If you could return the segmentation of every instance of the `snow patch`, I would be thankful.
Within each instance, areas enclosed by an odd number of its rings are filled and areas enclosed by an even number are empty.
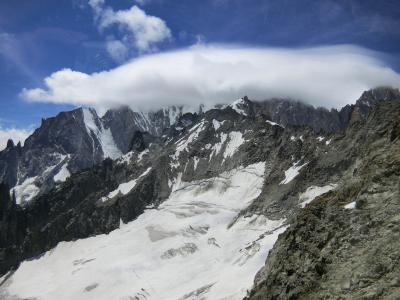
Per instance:
[[[139,179],[140,179],[145,176],[150,172],[151,168],[150,166],[148,169],[137,178],[129,181],[125,183],[120,184],[117,189],[116,189],[111,192],[106,196],[101,198],[102,202],[106,202],[106,201],[111,199],[121,193],[121,194],[125,195],[129,193],[136,185]]]
[[[282,128],[283,128],[285,127],[277,123],[270,121],[271,120],[266,120],[266,124],[267,123],[273,126],[278,126]]]
[[[204,128],[204,120],[198,124],[193,127],[189,132],[189,136],[185,139],[186,136],[182,137],[181,139],[177,141],[176,151],[174,157],[176,159],[177,159],[182,151],[187,151],[189,145],[198,138],[199,135]]]
[[[130,161],[134,153],[135,152],[131,151],[123,155],[118,159],[117,163],[120,164],[129,164]]]
[[[280,184],[286,184],[290,182],[298,175],[300,170],[309,163],[307,162],[302,165],[299,165],[299,164],[301,160],[300,160],[295,163],[294,163],[292,167],[285,171],[285,179],[280,182]]]
[[[195,171],[200,160],[196,155],[195,157],[193,157],[194,165],[194,169]]]
[[[225,143],[226,139],[227,139],[228,135],[224,133],[220,133],[220,141],[217,143],[215,143],[212,149],[211,155],[210,156],[210,160],[214,155],[217,156],[219,154],[221,149]]]
[[[241,98],[236,100],[231,104],[228,106],[230,107],[238,113],[242,115],[247,116],[247,113],[240,107],[242,107],[246,104],[245,103],[243,99],[244,98]]]
[[[212,123],[215,130],[216,131],[220,128],[221,124],[220,122],[214,119],[213,119]]]
[[[310,186],[305,192],[300,194],[299,197],[300,204],[299,205],[303,208],[309,203],[313,201],[315,198],[328,192],[336,188],[338,184],[328,184],[330,185],[322,186],[323,187],[315,186]]]
[[[71,175],[67,167],[68,166],[68,162],[65,162],[62,166],[60,170],[53,178],[54,182],[63,182]]]
[[[82,108],[83,113],[84,121],[89,136],[93,139],[93,135],[94,135],[99,143],[100,143],[104,158],[108,157],[112,159],[116,159],[122,155],[122,152],[118,148],[115,142],[110,129],[105,129],[100,119],[98,117],[95,121],[96,113],[93,109]],[[95,144],[94,139],[92,142],[93,148],[93,152],[95,149]]]
[[[34,183],[37,178],[37,176],[33,177],[31,177],[26,179],[22,184],[18,185],[11,189],[11,193],[15,193],[16,199],[16,203],[18,204],[22,204],[31,200],[38,194],[40,189]]]
[[[245,141],[243,138],[243,137],[241,132],[233,131],[229,133],[229,137],[224,153],[224,158],[227,158],[232,156]]]
[[[145,150],[141,152],[138,156],[138,158],[137,162],[140,162],[143,158],[143,157],[149,153],[149,151],[150,150],[146,149]]]
[[[330,139],[326,141],[325,144],[328,145],[331,143],[332,139]]]
[[[169,124],[169,126],[172,126],[176,122],[180,115],[180,110],[176,107],[169,107],[169,108],[164,110],[164,114],[168,116]]]
[[[346,209],[355,209],[356,207],[356,201],[352,201],[354,202],[349,203],[343,207]]]

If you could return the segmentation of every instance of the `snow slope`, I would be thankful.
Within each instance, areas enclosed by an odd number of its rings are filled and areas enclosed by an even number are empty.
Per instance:
[[[37,178],[37,176],[33,177],[30,177],[25,180],[20,184],[14,187],[11,191],[11,193],[15,193],[16,197],[16,203],[19,204],[23,204],[24,202],[28,202],[34,198],[39,192],[40,189],[39,189],[35,183],[35,181]]]
[[[304,163],[303,165],[299,165],[300,161],[299,161],[295,163],[294,163],[292,167],[285,171],[285,179],[280,182],[280,184],[287,184],[291,182],[299,173],[302,168],[308,164],[309,163]]]
[[[115,159],[123,155],[117,146],[115,142],[110,129],[105,129],[99,118],[96,118],[97,116],[96,112],[92,109],[83,108],[83,112],[84,122],[89,136],[93,139],[93,134],[100,144],[103,152],[104,158],[108,157],[112,159]],[[95,149],[95,145],[93,141],[93,149]]]
[[[300,194],[299,196],[300,206],[303,208],[309,203],[313,201],[315,198],[328,192],[336,188],[338,184],[330,184],[321,187],[317,186],[310,186],[305,192]]]
[[[271,221],[262,216],[242,217],[234,222],[239,211],[248,206],[260,193],[263,182],[264,162],[226,172],[215,178],[191,182],[182,182],[178,177],[173,184],[171,196],[156,209],[148,209],[135,220],[106,235],[101,235],[72,242],[63,242],[37,259],[23,262],[0,288],[0,299],[10,299],[14,296],[21,298],[34,298],[39,300],[58,299],[98,299],[155,299],[160,300],[177,299],[242,299],[252,285],[255,274],[264,264],[269,251],[280,233],[284,231],[283,220]]]
[[[70,175],[70,173],[68,169],[67,168],[68,163],[64,163],[59,172],[53,178],[55,182],[64,182]]]
[[[143,174],[142,173],[139,177],[124,183],[120,184],[117,189],[116,189],[109,193],[106,197],[102,197],[101,201],[102,200],[104,202],[115,197],[120,193],[124,195],[128,194],[136,185],[138,181],[139,180],[150,172],[151,168],[150,166]]]
[[[243,108],[243,107],[245,104],[244,99],[242,98],[236,100],[231,104],[229,106],[236,111],[236,112],[245,116],[248,116]]]

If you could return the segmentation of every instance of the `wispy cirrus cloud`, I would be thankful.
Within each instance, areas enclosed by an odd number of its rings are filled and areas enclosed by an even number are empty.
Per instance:
[[[247,94],[251,99],[261,100],[273,97],[285,97],[301,100],[316,106],[333,107],[337,108],[355,101],[364,90],[383,85],[387,86],[400,87],[400,75],[384,64],[379,54],[362,48],[351,46],[336,46],[300,49],[232,47],[218,45],[201,45],[176,51],[148,55],[130,61],[112,70],[89,74],[66,69],[54,73],[44,79],[44,88],[25,89],[21,92],[25,99],[31,101],[90,105],[101,108],[108,108],[120,105],[128,105],[136,109],[156,109],[160,107],[177,104],[195,106],[201,103],[207,105],[228,102]]]
[[[135,5],[128,9],[115,11],[110,7],[106,5],[104,0],[89,0],[89,5],[92,9],[94,14],[94,18],[100,32],[105,33],[113,27],[118,31],[118,37],[108,33],[106,44],[107,50],[112,58],[118,62],[122,62],[131,56],[133,51],[141,54],[157,50],[157,44],[165,41],[171,38],[171,31],[163,20],[155,16],[147,15],[145,11]]]

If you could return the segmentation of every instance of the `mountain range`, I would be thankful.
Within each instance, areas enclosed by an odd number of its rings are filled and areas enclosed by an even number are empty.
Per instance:
[[[400,293],[399,241],[400,141],[400,92],[396,89],[382,87],[364,92],[356,102],[339,110],[319,108],[288,99],[250,100],[246,97],[206,111],[187,112],[183,107],[170,107],[154,112],[136,112],[127,107],[109,110],[101,118],[93,108],[79,108],[42,121],[41,125],[21,146],[10,141],[0,155],[0,272],[0,298],[5,299],[395,299]]]

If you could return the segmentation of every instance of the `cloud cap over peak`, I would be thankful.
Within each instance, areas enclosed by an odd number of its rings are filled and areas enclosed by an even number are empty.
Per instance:
[[[304,101],[316,106],[333,107],[337,108],[355,101],[360,95],[362,91],[379,86],[400,87],[400,76],[382,62],[379,54],[355,46],[336,46],[296,49],[247,47],[219,45],[202,45],[170,52],[148,55],[130,61],[114,69],[91,74],[65,69],[55,72],[45,79],[43,88],[26,89],[22,90],[22,96],[29,101],[61,103],[68,103],[78,105],[89,105],[101,108],[108,108],[126,104],[134,108],[150,110],[170,105],[181,105],[196,106],[200,103],[210,105],[229,102],[246,94],[252,99],[261,100],[274,97],[290,98]]]

